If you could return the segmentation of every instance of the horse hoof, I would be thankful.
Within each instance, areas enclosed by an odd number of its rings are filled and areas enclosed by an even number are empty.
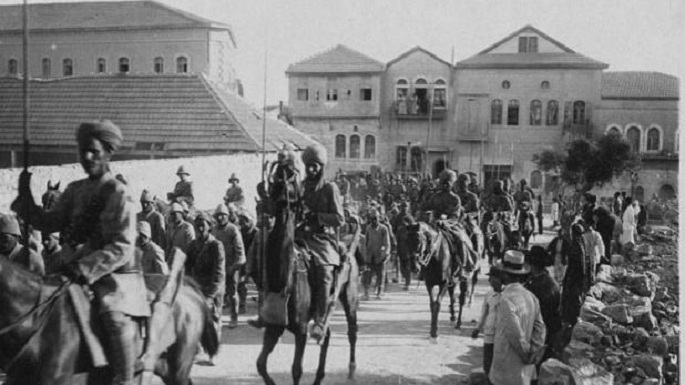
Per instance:
[[[438,337],[436,336],[434,337],[429,337],[429,342],[432,344],[438,344]]]
[[[356,369],[356,363],[350,363],[348,369],[348,378],[349,380],[353,380],[355,379]]]

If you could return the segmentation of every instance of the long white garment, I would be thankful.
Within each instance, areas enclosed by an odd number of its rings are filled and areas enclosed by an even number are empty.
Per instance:
[[[536,297],[519,283],[512,283],[505,286],[501,295],[496,318],[493,362],[489,376],[490,381],[496,385],[529,385],[531,381],[536,378],[535,366],[529,362],[532,354],[542,348],[545,340],[546,330],[542,318],[538,301]]]
[[[630,242],[634,244],[635,242],[635,233],[636,223],[635,212],[632,206],[633,205],[629,205],[623,214],[622,220],[623,226],[623,232],[620,239],[620,243],[623,245]]]

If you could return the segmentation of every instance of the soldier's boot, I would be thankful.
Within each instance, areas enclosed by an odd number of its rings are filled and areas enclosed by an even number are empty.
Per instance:
[[[134,381],[134,367],[136,359],[134,342],[135,336],[135,326],[133,320],[122,312],[107,312],[102,315],[103,326],[106,333],[109,337],[110,346],[108,358],[112,367],[114,374],[113,385],[133,385]]]

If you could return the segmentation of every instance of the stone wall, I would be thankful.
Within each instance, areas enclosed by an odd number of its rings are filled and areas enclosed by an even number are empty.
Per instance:
[[[239,154],[216,156],[174,159],[122,161],[110,163],[113,174],[122,174],[129,184],[131,193],[137,203],[143,189],[147,189],[162,199],[166,199],[166,193],[172,191],[179,178],[175,175],[179,165],[184,165],[191,175],[189,179],[193,181],[196,207],[200,209],[213,209],[221,202],[226,191],[231,173],[235,172],[244,190],[246,201],[246,208],[254,214],[256,186],[261,179],[261,154]],[[33,175],[31,186],[36,202],[40,202],[41,195],[45,192],[48,181],[61,182],[62,192],[69,182],[83,178],[85,174],[79,164],[66,164],[59,166],[42,166],[29,168]],[[17,194],[18,178],[22,168],[0,169],[0,212],[5,213],[9,211],[9,206]],[[267,154],[267,161],[275,160],[275,154]]]

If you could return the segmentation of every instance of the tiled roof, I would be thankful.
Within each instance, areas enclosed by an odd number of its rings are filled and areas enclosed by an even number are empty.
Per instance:
[[[603,72],[601,95],[603,99],[679,99],[679,80],[677,77],[657,72]]]
[[[96,29],[119,29],[169,27],[179,28],[190,27],[210,27],[230,30],[229,26],[211,21],[154,1],[146,0],[142,1],[116,1],[94,2],[52,3],[29,4],[29,27],[32,31],[51,30]],[[22,5],[11,5],[9,6],[0,6],[0,31],[17,31],[22,29]]]
[[[561,53],[516,53],[478,54],[457,63],[455,68],[462,69],[489,69],[493,68],[498,69],[506,68],[511,69],[544,68],[548,69],[565,68],[602,69],[608,68],[607,64],[600,62],[577,53],[569,52]]]
[[[366,72],[382,72],[384,69],[384,64],[359,52],[340,44],[326,51],[312,56],[297,63],[290,65],[286,71],[287,74],[296,73],[343,73]]]
[[[261,149],[261,135],[255,135],[257,118],[249,104],[238,97],[206,80],[202,75],[116,75],[77,77],[44,81],[32,81],[30,87],[30,119],[31,143],[40,146],[74,146],[74,130],[81,122],[98,119],[109,119],[119,125],[124,135],[124,152],[133,149],[137,143],[164,143],[164,150],[188,152],[199,155],[205,152],[257,151]],[[0,78],[0,144],[18,147],[22,142],[22,80],[11,78]],[[277,150],[287,143],[292,143],[301,148],[311,143],[311,139],[286,125],[267,119],[269,140],[267,144],[267,151]]]
[[[386,68],[401,60],[402,60],[410,55],[415,52],[422,52],[426,54],[437,61],[441,62],[448,66],[448,67],[452,68],[452,65],[431,52],[419,46],[417,46],[401,54],[396,58],[387,63]]]

